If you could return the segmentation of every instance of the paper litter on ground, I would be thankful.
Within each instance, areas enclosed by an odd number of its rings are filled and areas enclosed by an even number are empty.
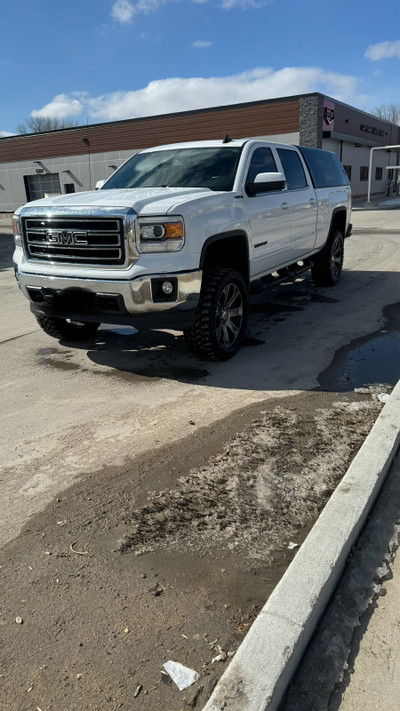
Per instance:
[[[171,678],[175,683],[178,687],[180,691],[185,689],[199,679],[199,673],[194,670],[184,666],[182,664],[171,661],[169,661],[162,665]]]

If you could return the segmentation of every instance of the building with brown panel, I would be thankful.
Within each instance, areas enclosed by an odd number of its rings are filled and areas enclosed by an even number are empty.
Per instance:
[[[400,127],[318,93],[155,116],[84,126],[37,134],[17,135],[0,139],[0,211],[11,211],[21,204],[51,194],[67,193],[93,189],[98,180],[106,178],[132,154],[148,146],[206,139],[223,139],[227,133],[234,137],[258,137],[268,140],[323,148],[337,153],[350,176],[354,195],[366,195],[367,191],[370,147],[398,145],[400,141]],[[400,165],[398,152],[377,151],[373,160],[372,193],[385,193],[390,185],[397,186],[397,170],[387,170],[388,165]]]

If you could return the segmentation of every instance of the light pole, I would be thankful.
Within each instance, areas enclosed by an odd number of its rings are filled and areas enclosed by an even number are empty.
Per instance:
[[[88,151],[88,156],[89,176],[89,185],[90,191],[92,188],[92,179],[91,162],[90,143],[89,139],[87,138],[83,138],[82,140],[87,147]]]

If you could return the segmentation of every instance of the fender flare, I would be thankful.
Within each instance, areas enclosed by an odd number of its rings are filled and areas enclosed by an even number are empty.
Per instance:
[[[207,251],[211,244],[228,239],[235,237],[243,237],[245,242],[247,255],[247,261],[249,264],[249,249],[248,234],[243,230],[240,229],[236,230],[232,230],[215,234],[207,238],[202,247],[200,259],[200,268],[203,269],[204,268],[205,256]]]

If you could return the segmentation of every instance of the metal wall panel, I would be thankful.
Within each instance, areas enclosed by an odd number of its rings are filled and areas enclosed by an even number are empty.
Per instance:
[[[376,117],[353,108],[339,103],[335,103],[334,132],[347,135],[354,140],[358,138],[368,140],[373,145],[380,146],[399,144],[400,132],[400,128],[389,122],[380,119]]]
[[[97,153],[139,149],[156,145],[195,140],[222,139],[228,133],[234,137],[256,136],[297,132],[299,128],[299,98],[253,103],[232,107],[224,107],[157,117],[150,117],[69,129],[47,133],[10,137],[0,139],[0,163],[7,163],[56,157]],[[90,143],[89,147],[83,142],[83,138],[89,139]]]

